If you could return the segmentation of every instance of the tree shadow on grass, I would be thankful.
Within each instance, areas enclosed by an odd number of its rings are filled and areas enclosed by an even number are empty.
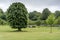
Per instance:
[[[29,31],[25,31],[21,30],[23,31],[14,30],[12,31],[8,31],[11,32],[27,32]]]

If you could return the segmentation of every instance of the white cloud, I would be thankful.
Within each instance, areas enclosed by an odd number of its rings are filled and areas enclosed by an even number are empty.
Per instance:
[[[28,11],[32,11],[36,10],[37,11],[42,12],[44,8],[49,8],[49,10],[53,12],[57,10],[60,10],[60,0],[0,0],[0,8],[2,8],[4,12],[5,11],[6,11],[10,4],[14,2],[22,2],[26,7]]]
[[[53,12],[57,11],[55,10],[60,10],[59,6],[49,6],[48,8]]]
[[[9,5],[2,3],[0,3],[0,7],[4,12],[8,9]]]

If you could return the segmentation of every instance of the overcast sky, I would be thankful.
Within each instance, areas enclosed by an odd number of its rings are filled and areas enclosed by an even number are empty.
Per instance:
[[[29,12],[36,10],[37,11],[42,12],[44,8],[49,8],[49,10],[53,12],[57,10],[60,10],[60,0],[0,0],[0,8],[4,10],[2,11],[6,11],[8,7],[9,7],[11,3],[16,2],[20,2],[24,4]]]

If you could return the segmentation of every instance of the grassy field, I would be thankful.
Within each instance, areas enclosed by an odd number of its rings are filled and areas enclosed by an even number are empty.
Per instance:
[[[12,29],[8,26],[7,25],[3,26],[1,24],[0,29],[0,40],[60,40],[60,27],[53,27],[53,33],[50,33],[50,27],[46,27],[34,28],[27,28],[23,29],[22,28],[23,32],[16,32],[14,31],[18,29]]]

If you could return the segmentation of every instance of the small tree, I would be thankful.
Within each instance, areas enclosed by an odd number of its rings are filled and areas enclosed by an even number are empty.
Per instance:
[[[53,14],[49,15],[49,16],[46,21],[47,24],[50,25],[51,25],[51,31],[50,31],[52,34],[52,27],[55,20],[55,16]]]
[[[7,11],[8,15],[7,13],[8,17],[7,15],[8,22],[11,24],[9,25],[13,27],[11,28],[17,28],[19,32],[20,30],[21,32],[21,28],[26,28],[27,26],[27,13],[28,13],[26,8],[25,8],[24,4],[23,4],[19,2],[15,2],[17,3],[12,3],[12,5],[10,5],[9,9]]]

